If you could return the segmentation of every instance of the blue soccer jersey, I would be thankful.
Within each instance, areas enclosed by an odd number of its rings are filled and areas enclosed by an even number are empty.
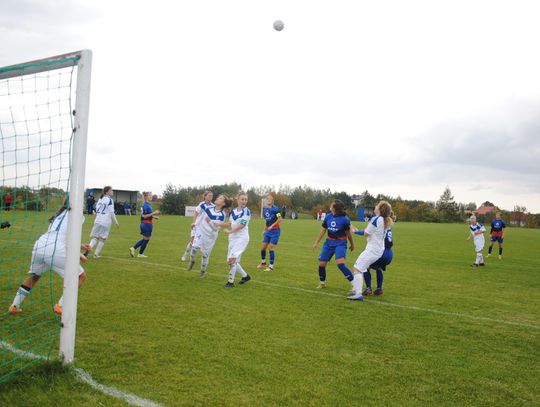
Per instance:
[[[347,240],[347,233],[350,229],[350,220],[348,216],[344,215],[335,216],[330,213],[326,215],[326,216],[322,224],[323,228],[327,229],[328,239],[333,240]]]
[[[263,215],[265,219],[266,224],[266,228],[271,226],[277,221],[278,217],[281,217],[280,210],[276,205],[271,206],[273,207],[264,207],[263,210]],[[278,229],[280,228],[279,224],[278,224],[273,227],[273,229]]]
[[[390,248],[393,246],[393,235],[392,230],[393,229],[389,228],[385,230],[385,234],[384,239],[385,249]]]
[[[142,207],[141,218],[141,222],[148,223],[153,223],[152,217],[151,216],[146,218],[142,215],[148,215],[152,213],[153,211],[152,207],[149,202],[145,202]]]
[[[490,233],[493,235],[498,236],[502,236],[503,234],[503,230],[506,226],[505,222],[501,219],[496,219],[491,222],[491,229]]]

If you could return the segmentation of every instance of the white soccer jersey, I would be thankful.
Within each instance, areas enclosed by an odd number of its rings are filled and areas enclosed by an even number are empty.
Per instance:
[[[476,249],[476,251],[480,251],[483,249],[485,242],[485,238],[483,233],[487,231],[486,230],[485,227],[481,224],[479,223],[474,224],[476,225],[471,224],[470,226],[470,230],[473,237],[473,241]],[[476,232],[482,232],[481,234],[475,235]]]
[[[384,225],[384,218],[380,216],[374,216],[370,221],[364,232],[368,234],[367,238],[367,243],[365,251],[370,251],[374,253],[380,253],[381,256],[384,251],[384,234],[385,230]]]
[[[111,197],[106,195],[97,202],[96,207],[96,217],[94,223],[100,225],[108,227],[112,225],[113,219],[116,225],[118,223],[115,215],[114,208],[114,203]]]
[[[68,219],[68,211],[64,210],[61,214],[54,219],[49,225],[47,232],[41,235],[33,249],[52,254],[54,252],[65,252],[66,250],[67,231]]]
[[[201,213],[200,219],[201,219],[197,228],[200,233],[209,237],[213,236],[217,237],[219,230],[219,225],[225,222],[225,214],[222,210],[218,211],[216,210],[215,206],[211,206],[204,209]]]
[[[207,201],[202,201],[196,206],[195,211],[197,214],[197,219],[195,219],[195,227],[197,227],[201,222],[202,221],[204,212],[206,209],[213,208],[216,206],[213,202],[207,203],[205,202]]]
[[[237,208],[232,210],[229,218],[231,225],[231,229],[236,229],[239,225],[243,225],[244,227],[237,231],[228,235],[230,240],[240,239],[249,240],[249,234],[248,225],[251,218],[251,211],[247,208],[241,209]]]

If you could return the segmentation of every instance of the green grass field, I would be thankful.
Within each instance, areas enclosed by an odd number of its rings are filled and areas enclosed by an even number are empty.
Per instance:
[[[75,366],[91,374],[97,382],[169,406],[250,406],[261,405],[344,406],[531,406],[540,404],[540,230],[508,229],[503,260],[491,257],[483,270],[470,268],[475,256],[471,240],[467,242],[468,225],[397,223],[394,228],[394,261],[385,275],[385,294],[360,303],[344,300],[350,285],[331,261],[328,268],[328,289],[318,291],[317,256],[310,248],[320,227],[318,222],[309,220],[284,220],[275,273],[257,271],[262,222],[255,219],[250,225],[251,242],[241,264],[254,278],[248,284],[227,290],[222,287],[227,278],[225,234],[221,234],[211,257],[208,277],[199,279],[198,270],[188,271],[179,260],[189,236],[189,218],[165,216],[157,224],[145,259],[129,258],[128,248],[138,239],[138,217],[120,217],[121,228],[113,230],[100,258],[84,265],[89,278],[80,292]],[[0,406],[115,406],[128,405],[117,399],[102,394],[77,380],[73,373],[52,363],[33,367],[0,387]],[[365,244],[363,237],[356,236],[357,250],[348,257],[351,266]],[[94,219],[87,217],[83,234],[86,240]],[[6,308],[12,298],[11,294],[1,302]],[[23,312],[35,312],[30,305]]]

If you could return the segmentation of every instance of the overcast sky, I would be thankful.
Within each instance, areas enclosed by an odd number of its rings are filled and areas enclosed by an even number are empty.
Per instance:
[[[247,187],[257,185],[304,184],[356,193],[367,190],[405,198],[436,201],[448,185],[457,201],[478,203],[488,200],[507,210],[522,204],[533,212],[540,212],[540,4],[536,1],[359,1],[280,0],[134,1],[3,0],[0,4],[0,67],[88,47],[94,53],[86,182],[90,188],[110,184],[119,189],[151,190],[159,195],[167,182],[176,185],[203,185],[236,181]],[[271,24],[278,18],[286,24],[282,32],[274,31]]]

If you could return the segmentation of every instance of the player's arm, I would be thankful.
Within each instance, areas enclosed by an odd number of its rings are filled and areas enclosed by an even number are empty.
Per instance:
[[[349,241],[350,246],[349,248],[351,252],[353,251],[355,247],[353,237],[351,231],[351,229],[348,229],[347,232],[347,238]]]
[[[120,226],[114,211],[114,204],[113,206],[112,204],[108,206],[110,215],[112,219],[118,228]]]
[[[272,230],[275,226],[279,225],[282,219],[281,213],[279,212],[277,213],[276,214],[276,220],[273,224],[266,228],[266,230]]]
[[[318,245],[320,241],[326,232],[326,228],[322,227],[315,241],[312,246],[313,251]]]
[[[224,232],[231,234],[232,233],[236,233],[245,228],[248,223],[248,221],[247,220],[244,220],[240,221],[240,224],[233,228],[229,229],[225,229]],[[230,225],[230,221],[228,224]]]
[[[349,232],[351,232],[357,235],[361,235],[368,236],[370,235],[367,233],[366,234],[367,227],[366,230],[357,228],[353,225],[351,225],[351,228]]]

